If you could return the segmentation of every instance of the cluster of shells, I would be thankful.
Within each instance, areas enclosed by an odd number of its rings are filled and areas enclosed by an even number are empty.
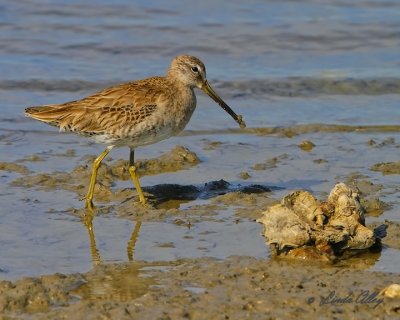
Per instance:
[[[364,250],[380,244],[380,239],[385,236],[386,226],[382,225],[374,230],[365,227],[364,210],[360,203],[358,193],[343,183],[339,183],[333,188],[326,202],[320,202],[310,193],[306,191],[296,191],[284,197],[280,203],[267,209],[257,221],[264,224],[264,235],[272,249],[273,255],[283,255],[291,257],[335,259],[339,257],[344,257],[345,252],[357,250]]]

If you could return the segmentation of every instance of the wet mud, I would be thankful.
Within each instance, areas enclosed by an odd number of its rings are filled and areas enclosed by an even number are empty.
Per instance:
[[[15,171],[24,175],[10,183],[14,186],[46,190],[61,189],[72,191],[83,197],[91,177],[92,163],[96,157],[90,157],[86,159],[85,164],[77,166],[70,172],[57,172],[42,174],[34,174],[30,175],[28,169],[22,165],[11,163],[4,163],[0,164],[0,169],[10,171]],[[125,181],[130,179],[128,168],[128,160],[118,160],[111,163],[103,162],[98,172],[98,176],[95,191],[95,201],[103,202],[107,202],[124,199],[129,195],[127,189],[113,189],[116,181],[121,180]],[[169,152],[155,159],[141,160],[135,162],[139,177],[145,173],[147,175],[157,174],[187,169],[198,164],[200,161],[196,155],[188,149],[182,146],[177,146]],[[169,191],[166,196],[174,194],[181,194],[192,199],[189,195],[192,186],[186,187],[180,187],[185,193],[177,193],[177,186],[171,186]],[[160,186],[157,188],[150,188],[148,191],[157,193],[158,195],[169,188]],[[73,156],[75,151],[71,150],[63,156],[68,157]],[[22,160],[29,161],[30,158]]]
[[[259,219],[265,210],[279,204],[280,200],[275,194],[283,191],[281,187],[247,182],[245,178],[257,172],[277,170],[295,160],[291,154],[283,153],[251,165],[237,177],[244,177],[235,183],[221,179],[199,184],[157,184],[143,188],[150,201],[149,207],[143,208],[137,201],[133,187],[118,188],[118,181],[128,181],[127,160],[107,160],[100,168],[95,197],[97,208],[90,214],[81,207],[61,209],[61,213],[80,218],[88,230],[93,268],[86,273],[56,274],[0,282],[0,313],[4,319],[15,317],[35,319],[73,318],[80,319],[116,318],[121,319],[144,318],[160,318],[223,319],[279,317],[290,319],[315,315],[330,318],[338,314],[342,317],[380,318],[383,314],[396,318],[400,313],[400,301],[395,292],[398,274],[370,271],[387,249],[399,250],[400,226],[399,222],[387,221],[386,237],[382,241],[382,250],[363,250],[344,259],[315,259],[315,252],[296,252],[297,261],[272,258],[260,259],[243,256],[232,256],[223,260],[210,258],[180,259],[153,262],[136,260],[136,247],[142,222],[166,222],[188,230],[200,223],[227,224],[220,212],[231,210],[234,223],[238,224]],[[0,168],[5,172],[15,172],[21,176],[9,182],[12,186],[33,191],[38,190],[50,191],[57,189],[73,191],[77,196],[83,193],[90,176],[93,157],[87,158],[85,164],[74,167],[71,171],[36,174],[29,169],[29,162],[41,161],[32,156],[22,159],[16,164],[3,162]],[[98,217],[110,215],[135,221],[135,227],[127,244],[128,263],[110,263],[103,259],[95,234],[94,223]],[[354,172],[343,177],[343,181],[357,193],[366,217],[378,217],[391,206],[380,199],[387,187],[382,184],[373,182],[366,174]],[[160,157],[136,162],[141,176],[165,172],[176,172],[192,168],[201,162],[192,150],[176,145]],[[223,143],[204,141],[203,147],[209,153],[225,147]],[[158,248],[174,248],[177,243],[165,241],[158,244]],[[324,159],[318,158],[311,161],[315,167],[324,165]],[[378,228],[382,224],[378,221],[367,224],[370,229]],[[326,218],[319,219],[312,209],[314,216],[313,223],[318,224]],[[72,150],[60,156],[65,158],[75,155]],[[308,198],[316,199],[310,193]]]
[[[149,319],[263,319],[267,316],[276,318],[295,319],[316,316],[329,318],[336,317],[339,313],[342,318],[367,318],[398,317],[400,312],[399,298],[386,288],[395,284],[393,275],[367,271],[358,266],[349,269],[337,268],[321,263],[310,265],[303,262],[266,261],[247,257],[231,257],[222,261],[207,258],[183,260],[170,264],[133,263],[114,265],[99,265],[86,274],[44,276],[39,278],[19,280],[15,282],[4,281],[0,282],[2,297],[0,301],[0,309],[3,319],[14,316],[29,315],[29,319],[130,319],[134,318]]]
[[[102,163],[99,169],[94,198],[97,205],[93,213],[98,215],[116,212],[118,216],[123,217],[140,218],[144,221],[163,221],[168,217],[180,216],[179,206],[183,203],[198,199],[211,200],[210,204],[204,204],[200,206],[191,206],[185,210],[186,215],[199,218],[216,215],[216,211],[222,209],[227,206],[236,204],[242,208],[251,203],[257,204],[253,194],[265,194],[271,191],[270,186],[246,183],[238,184],[232,184],[224,180],[210,181],[200,185],[159,184],[142,188],[149,202],[145,209],[137,200],[136,190],[132,187],[128,188],[121,188],[115,187],[115,182],[131,180],[128,170],[128,161],[124,160],[111,161]],[[56,172],[43,174],[33,174],[24,166],[12,163],[2,163],[2,170],[15,171],[23,175],[11,182],[12,186],[49,191],[56,189],[62,189],[75,192],[80,198],[84,195],[91,176],[91,167],[94,157],[89,157],[84,165],[77,166],[70,172]],[[200,161],[196,154],[183,146],[175,146],[172,150],[156,158],[136,161],[135,164],[138,169],[139,176],[184,170],[197,165]],[[86,210],[82,208],[83,207],[64,209],[69,213],[78,216],[84,215]],[[272,201],[267,198],[263,203]],[[255,218],[257,213],[252,214]]]

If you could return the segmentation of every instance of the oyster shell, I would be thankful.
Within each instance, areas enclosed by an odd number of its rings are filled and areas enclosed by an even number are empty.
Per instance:
[[[257,221],[264,225],[264,236],[276,255],[284,254],[287,256],[312,258],[318,256],[324,259],[334,259],[340,256],[347,250],[364,250],[370,248],[376,244],[380,244],[380,239],[385,236],[384,225],[378,227],[376,232],[366,227],[364,215],[365,211],[361,205],[358,193],[343,183],[339,183],[331,191],[326,202],[319,202],[309,191],[296,191],[284,197],[280,204],[269,207]]]

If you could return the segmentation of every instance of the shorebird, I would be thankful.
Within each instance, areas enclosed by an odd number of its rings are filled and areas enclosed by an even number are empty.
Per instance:
[[[125,146],[130,148],[129,172],[138,194],[140,202],[145,205],[146,201],[141,188],[134,163],[134,151],[136,147],[152,144],[178,134],[182,131],[190,119],[196,107],[196,98],[193,88],[200,88],[216,102],[244,129],[245,123],[241,116],[236,114],[219,96],[207,82],[205,65],[198,58],[188,55],[180,55],[173,59],[165,76],[152,77],[145,79],[120,84],[100,91],[82,99],[65,103],[30,107],[24,110],[27,116],[59,128],[61,132],[72,132],[92,139],[96,142],[106,144],[106,149],[94,160],[89,188],[85,198],[86,208],[93,209],[93,198],[98,168],[102,161],[113,148]]]

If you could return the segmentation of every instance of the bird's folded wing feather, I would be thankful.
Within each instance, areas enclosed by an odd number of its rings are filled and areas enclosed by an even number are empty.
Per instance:
[[[88,133],[94,134],[97,132],[101,133],[109,131],[112,126],[118,126],[127,123],[134,126],[140,123],[153,114],[160,102],[168,97],[168,95],[162,86],[156,89],[147,83],[149,79],[136,82],[127,83],[106,89],[80,100],[62,104],[31,107],[25,110],[26,115],[33,118],[47,123],[51,125],[59,127],[61,131],[69,131],[78,132],[83,134]]]

